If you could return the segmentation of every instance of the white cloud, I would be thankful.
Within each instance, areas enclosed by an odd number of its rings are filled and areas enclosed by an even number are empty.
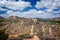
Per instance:
[[[27,7],[31,7],[30,2],[21,1],[21,0],[17,2],[15,1],[2,1],[0,2],[0,6],[5,6],[10,9],[17,10],[22,10]]]
[[[60,16],[59,12],[60,14],[60,10],[58,11],[54,11],[53,9],[60,7],[60,0],[41,0],[39,3],[39,0],[35,6],[38,10],[39,9],[43,7],[49,8],[44,11],[47,11],[43,13],[45,14],[41,14],[42,17],[47,18],[60,17],[59,14]]]
[[[47,12],[39,10],[40,11],[34,10],[36,9],[32,9],[27,12],[25,12],[13,11],[12,10],[8,11],[5,15],[1,15],[4,17],[7,16],[5,17],[11,16],[15,16],[28,18],[51,18],[60,17],[60,15],[58,14],[60,11],[56,12],[57,11],[51,11]],[[56,15],[54,14],[57,13]]]
[[[36,6],[35,7],[39,9],[39,8],[44,7],[49,8],[44,11],[40,11],[42,10],[37,11],[36,9],[32,9],[26,12],[14,11],[12,11],[15,10],[22,10],[27,7],[29,7],[27,6],[31,7],[30,2],[21,1],[21,0],[19,2],[11,1],[1,1],[0,3],[0,7],[2,6],[6,6],[7,8],[14,9],[12,10],[8,10],[9,11],[5,14],[1,14],[2,17],[15,16],[21,17],[32,18],[47,18],[60,17],[60,15],[57,13],[60,13],[60,11],[55,11],[52,9],[59,7],[60,7],[59,2],[60,4],[60,1],[59,0],[55,0],[54,2],[51,0],[42,0],[41,2],[37,2]],[[0,9],[1,10],[6,10],[1,8]],[[57,6],[57,4],[58,4],[58,5]],[[55,14],[56,14],[56,15],[55,16]]]
[[[35,6],[35,7],[39,9],[39,8],[44,7],[51,9],[53,9],[59,7],[60,7],[60,0],[41,0],[39,3],[39,0]]]

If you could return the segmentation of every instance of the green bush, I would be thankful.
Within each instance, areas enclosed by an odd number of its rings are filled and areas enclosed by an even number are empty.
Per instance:
[[[8,39],[8,35],[7,32],[6,34],[4,30],[0,30],[0,40],[7,40]]]

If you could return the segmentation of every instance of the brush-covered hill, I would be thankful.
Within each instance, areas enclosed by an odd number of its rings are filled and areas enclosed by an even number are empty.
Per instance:
[[[39,36],[43,34],[43,32],[41,31],[45,30],[46,35],[49,34],[49,28],[51,28],[52,32],[55,32],[60,35],[59,32],[60,34],[59,30],[60,32],[60,18],[55,18],[57,19],[53,18],[51,19],[47,19],[35,18],[23,18],[15,16],[11,16],[7,18],[6,19],[2,18],[2,22],[0,22],[1,23],[6,25],[4,25],[0,26],[0,29],[7,29],[5,30],[7,34],[8,33],[11,35],[26,34],[30,34],[31,33],[32,25],[33,27],[33,32],[39,35]],[[1,19],[0,18],[0,20],[1,20]],[[57,20],[57,21],[56,22],[56,20]],[[52,33],[52,35],[53,35],[53,34]]]

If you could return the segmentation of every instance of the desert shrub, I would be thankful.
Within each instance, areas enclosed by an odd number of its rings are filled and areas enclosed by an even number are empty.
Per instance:
[[[0,30],[0,40],[7,40],[8,38],[8,34],[4,32],[6,31],[4,30]]]

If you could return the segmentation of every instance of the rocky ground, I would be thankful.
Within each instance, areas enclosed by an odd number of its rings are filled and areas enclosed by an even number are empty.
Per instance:
[[[60,38],[60,21],[58,19],[55,19],[55,17],[53,22],[53,19],[49,20],[51,19],[46,20],[37,18],[29,18],[31,19],[25,18],[21,18],[10,16],[12,17],[10,17],[6,19],[4,19],[0,18],[0,30],[6,29],[5,30],[5,32],[9,34],[10,38],[12,36],[16,36],[14,37],[24,34],[30,34],[31,33],[32,25],[33,27],[33,33],[35,33],[40,39],[43,35],[43,37],[50,37],[48,38],[53,37],[55,38],[55,36],[57,40],[58,39]],[[55,20],[57,20],[59,21],[57,21],[55,22]],[[2,22],[2,20],[3,20],[3,21]],[[37,40],[37,39],[36,38],[36,40]]]

